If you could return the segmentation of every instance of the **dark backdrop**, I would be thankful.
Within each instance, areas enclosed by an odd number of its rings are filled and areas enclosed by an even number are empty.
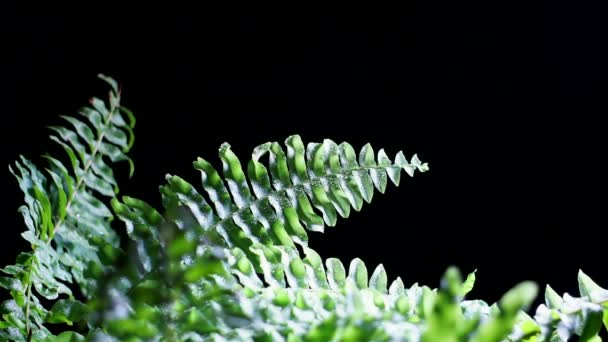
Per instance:
[[[430,172],[404,181],[401,187],[376,196],[373,204],[322,234],[311,234],[311,245],[325,257],[338,256],[345,262],[358,255],[371,267],[382,261],[391,277],[400,275],[408,285],[416,281],[434,286],[447,266],[457,264],[466,273],[478,268],[478,285],[473,295],[493,302],[514,283],[527,279],[550,284],[560,292],[576,292],[576,272],[581,267],[602,285],[607,286],[606,259],[606,123],[607,58],[605,8],[580,2],[557,1],[498,4],[491,2],[463,4],[408,0],[399,7],[282,8],[273,6],[217,8],[168,8],[151,6],[134,9],[104,7],[92,8],[3,8],[0,35],[1,68],[2,166],[11,163],[20,153],[33,158],[51,149],[45,127],[60,122],[58,114],[71,114],[92,95],[104,95],[105,89],[95,76],[100,71],[122,82],[124,103],[139,117],[133,154],[137,171],[130,181],[121,173],[123,193],[159,203],[157,188],[166,173],[179,174],[195,183],[200,177],[189,165],[199,155],[215,161],[218,145],[227,140],[244,160],[258,143],[300,133],[307,142],[329,137],[361,147],[366,141],[393,154],[402,148],[408,156],[415,152],[432,167]],[[15,209],[23,202],[16,183],[3,166],[2,265],[13,261],[18,249],[26,247],[18,236],[24,228]]]

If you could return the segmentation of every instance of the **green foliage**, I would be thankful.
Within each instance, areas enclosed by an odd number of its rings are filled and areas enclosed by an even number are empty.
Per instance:
[[[580,271],[579,278],[580,298],[557,294],[548,286],[545,294],[546,304],[539,306],[533,318],[525,313],[538,292],[535,283],[523,282],[505,294],[499,302],[491,306],[481,300],[465,300],[475,281],[474,271],[463,281],[457,268],[449,268],[437,290],[415,284],[407,288],[399,277],[391,282],[382,264],[370,273],[362,260],[354,258],[347,267],[335,257],[324,260],[308,244],[308,232],[320,232],[372,200],[376,191],[384,192],[389,182],[399,185],[402,169],[409,175],[429,170],[415,155],[408,160],[401,151],[391,160],[382,149],[376,153],[368,143],[357,153],[349,143],[322,142],[305,144],[298,135],[287,138],[284,145],[274,142],[257,146],[245,167],[226,143],[219,148],[221,171],[200,157],[192,166],[201,173],[201,186],[195,186],[179,176],[167,175],[167,183],[160,188],[163,206],[160,210],[132,197],[115,198],[118,188],[109,162],[128,160],[132,174],[132,164],[125,154],[132,146],[134,120],[131,113],[119,105],[119,91],[115,81],[105,78],[112,88],[108,105],[97,99],[80,112],[83,118],[66,118],[72,128],[54,127],[54,139],[66,150],[71,167],[48,155],[49,166],[43,173],[25,158],[15,164],[15,173],[27,204],[20,209],[28,229],[22,234],[33,250],[19,255],[15,264],[3,268],[0,284],[12,298],[1,304],[0,340],[99,341],[444,341],[565,341],[575,335],[582,341],[600,341],[599,331],[608,327],[608,293]],[[129,240],[121,244],[110,223],[115,215],[123,222]],[[55,337],[48,327],[59,323],[63,332]],[[77,286],[81,295],[72,294]]]
[[[19,208],[27,229],[21,236],[31,244],[31,251],[20,253],[15,264],[1,268],[0,286],[8,290],[12,298],[2,303],[2,315],[0,339],[13,340],[41,340],[51,335],[45,324],[65,323],[69,325],[82,320],[87,311],[86,306],[74,298],[72,290],[77,286],[87,300],[96,292],[97,279],[106,272],[106,268],[112,268],[117,257],[121,253],[117,234],[110,226],[113,214],[103,202],[103,197],[113,197],[119,191],[110,163],[126,160],[132,165],[131,161],[125,154],[132,147],[134,118],[128,110],[120,106],[120,94],[115,81],[100,75],[111,87],[108,104],[97,98],[92,98],[89,106],[78,111],[81,118],[64,116],[70,127],[51,127],[54,133],[51,138],[67,152],[69,167],[54,157],[46,155],[47,165],[43,172],[29,160],[23,157],[10,169],[17,179],[25,197],[25,205]],[[51,309],[41,303],[52,303]]]

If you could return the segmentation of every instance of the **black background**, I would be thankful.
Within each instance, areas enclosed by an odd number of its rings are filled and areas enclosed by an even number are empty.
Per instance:
[[[93,95],[104,96],[105,88],[95,77],[99,71],[111,75],[123,84],[123,103],[136,113],[135,177],[128,181],[122,168],[122,192],[158,204],[157,188],[166,173],[178,174],[196,184],[200,178],[190,164],[199,155],[217,163],[217,147],[226,140],[243,160],[257,144],[299,133],[306,142],[327,137],[361,147],[366,141],[393,154],[401,149],[430,163],[431,172],[404,180],[400,187],[375,196],[375,202],[322,234],[311,234],[311,244],[323,257],[338,256],[346,263],[358,255],[372,268],[382,261],[391,277],[400,275],[408,286],[415,281],[435,287],[446,266],[458,265],[464,273],[478,268],[478,282],[472,296],[492,302],[515,283],[527,279],[551,285],[559,292],[576,293],[576,273],[580,267],[606,288],[608,282],[605,264],[607,243],[605,122],[607,81],[606,8],[584,2],[475,3],[416,1],[410,0],[397,7],[327,7],[227,6],[223,8],[169,8],[154,6],[130,9],[108,5],[96,8],[3,8],[0,34],[2,73],[0,100],[2,165],[8,165],[20,154],[33,157],[56,149],[48,142],[46,126],[59,123],[58,114],[72,114]],[[23,199],[10,173],[3,167],[2,264],[13,262],[18,250],[27,247],[18,235],[24,228],[16,211]]]

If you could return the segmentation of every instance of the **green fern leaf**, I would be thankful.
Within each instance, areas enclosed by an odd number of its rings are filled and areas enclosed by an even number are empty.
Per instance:
[[[26,205],[19,208],[27,228],[21,236],[31,244],[32,252],[18,257],[15,265],[5,267],[0,271],[9,275],[1,285],[9,290],[12,299],[4,303],[2,307],[12,309],[3,315],[1,339],[8,339],[20,341],[42,340],[53,336],[43,324],[52,323],[63,323],[72,324],[76,318],[74,308],[83,305],[75,300],[70,285],[77,284],[84,295],[89,296],[95,292],[97,281],[94,276],[103,273],[105,267],[111,267],[119,252],[119,238],[109,225],[114,216],[98,197],[114,197],[118,189],[109,161],[131,160],[126,156],[133,140],[133,125],[126,124],[122,115],[133,116],[119,105],[120,95],[113,80],[100,74],[112,87],[109,96],[109,107],[100,99],[91,99],[91,106],[80,111],[89,119],[90,125],[74,117],[63,116],[70,127],[55,126],[51,128],[55,134],[50,137],[65,150],[71,167],[66,166],[56,158],[46,155],[48,166],[43,173],[29,160],[23,157],[10,170],[15,176],[23,193]],[[50,311],[44,308],[40,298],[56,302]],[[80,339],[76,333],[66,333],[59,340]]]
[[[239,160],[227,144],[222,145],[220,153],[225,181],[210,163],[199,157],[193,166],[201,172],[203,187],[211,204],[190,184],[178,176],[167,176],[168,184],[162,188],[165,196],[173,197],[192,210],[199,224],[205,229],[218,231],[229,247],[238,247],[245,253],[258,272],[263,273],[266,282],[280,286],[285,285],[282,273],[290,271],[302,260],[289,258],[294,255],[287,250],[281,252],[271,246],[284,246],[294,248],[294,243],[306,247],[308,239],[306,229],[313,231],[322,231],[325,225],[334,226],[338,216],[348,217],[352,207],[359,211],[363,199],[370,201],[373,195],[374,186],[381,191],[385,190],[388,171],[397,184],[397,170],[405,169],[410,175],[417,169],[426,172],[427,166],[412,158],[416,165],[408,163],[402,156],[394,163],[390,163],[384,152],[380,153],[380,164],[376,164],[374,155],[369,144],[363,148],[358,162],[351,146],[345,143],[339,146],[328,139],[321,144],[312,143],[305,147],[299,136],[291,136],[286,141],[287,153],[276,143],[269,143],[258,146],[254,151],[246,175]],[[286,253],[287,262],[295,265],[284,267],[283,272],[275,266],[286,258],[281,253]],[[269,158],[268,167],[259,161],[266,154]],[[287,272],[288,279],[296,280]]]

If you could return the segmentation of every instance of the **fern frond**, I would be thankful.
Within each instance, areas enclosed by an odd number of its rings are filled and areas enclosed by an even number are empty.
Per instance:
[[[239,160],[227,144],[221,146],[220,153],[225,181],[210,163],[200,157],[193,166],[201,172],[203,187],[211,204],[190,184],[178,176],[167,175],[168,184],[161,188],[165,204],[177,202],[191,209],[199,225],[204,229],[217,231],[224,239],[227,246],[240,248],[252,262],[256,272],[264,273],[264,280],[269,284],[284,286],[285,282],[282,269],[276,267],[283,258],[276,246],[283,246],[295,253],[295,244],[307,246],[308,238],[306,230],[322,231],[325,225],[334,226],[338,216],[348,217],[351,209],[360,210],[364,201],[371,201],[375,188],[383,193],[387,184],[387,177],[398,185],[402,169],[412,176],[415,170],[425,171],[429,168],[414,155],[410,163],[400,151],[392,163],[383,150],[378,153],[377,160],[370,145],[366,145],[359,154],[358,161],[354,149],[347,143],[338,144],[326,139],[322,144],[312,143],[305,147],[299,136],[291,136],[286,140],[287,154],[278,143],[265,143],[255,149],[249,162],[246,175]],[[268,154],[268,168],[259,159]]]
[[[583,272],[579,271],[578,278],[580,297],[574,297],[566,293],[561,297],[548,285],[545,292],[545,304],[541,304],[537,309],[534,318],[527,325],[534,325],[540,333],[539,341],[561,340],[566,341],[577,335],[580,341],[599,341],[599,334],[601,330],[608,331],[608,289],[602,288]]]
[[[79,113],[88,120],[88,124],[74,117],[63,116],[71,127],[50,127],[56,133],[50,137],[66,151],[71,166],[65,166],[60,160],[48,155],[44,156],[49,165],[41,172],[33,163],[23,157],[10,169],[17,179],[25,197],[26,206],[19,208],[28,229],[21,235],[31,244],[32,253],[22,253],[15,264],[0,270],[9,276],[2,278],[1,286],[9,290],[12,299],[3,303],[3,320],[0,324],[0,339],[23,340],[39,340],[51,336],[44,323],[69,323],[81,319],[86,310],[82,304],[76,300],[70,288],[71,284],[77,284],[84,295],[88,297],[95,291],[97,279],[107,266],[111,266],[120,252],[118,236],[109,225],[114,216],[98,197],[114,197],[118,190],[116,180],[109,162],[128,161],[130,165],[130,175],[133,171],[132,162],[125,154],[132,147],[134,120],[132,114],[125,108],[120,106],[120,93],[114,80],[100,75],[111,87],[108,104],[97,98],[90,99],[90,107],[82,108]],[[41,298],[55,302],[51,310],[45,309],[41,303]]]

